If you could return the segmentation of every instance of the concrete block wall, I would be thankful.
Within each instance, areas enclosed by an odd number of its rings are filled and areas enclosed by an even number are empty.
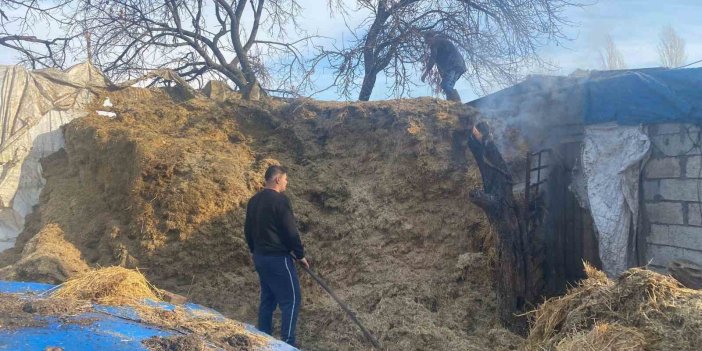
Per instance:
[[[645,259],[656,269],[664,270],[670,261],[677,258],[684,258],[702,265],[702,141],[700,128],[689,124],[671,124],[648,125],[649,136],[652,143],[651,157],[645,166],[643,172],[643,200],[645,221],[642,228],[645,239]]]

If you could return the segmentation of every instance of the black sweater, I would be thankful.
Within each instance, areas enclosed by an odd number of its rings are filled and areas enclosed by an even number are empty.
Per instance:
[[[296,224],[291,205],[287,197],[283,194],[271,189],[264,189],[253,196],[248,203],[245,224],[245,235],[247,243],[251,252],[262,255],[275,256],[281,256],[288,255],[292,252],[296,258],[300,259],[304,257],[304,250]]]
[[[454,71],[462,73],[466,71],[466,64],[461,54],[452,42],[445,38],[436,38],[430,48],[432,57],[440,73],[445,73],[450,71]]]

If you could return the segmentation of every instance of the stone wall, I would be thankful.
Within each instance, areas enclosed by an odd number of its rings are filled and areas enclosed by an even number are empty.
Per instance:
[[[702,264],[702,148],[700,140],[700,128],[690,124],[660,124],[648,126],[652,144],[651,156],[644,168],[643,177],[643,192],[642,196],[644,204],[642,233],[645,240],[645,260],[651,264],[652,268],[663,270],[672,259],[683,258]]]

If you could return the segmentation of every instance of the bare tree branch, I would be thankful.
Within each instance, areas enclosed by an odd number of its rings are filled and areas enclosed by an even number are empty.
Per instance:
[[[24,63],[33,68],[56,67],[63,67],[67,60],[66,51],[70,49],[71,42],[83,35],[66,34],[50,38],[43,38],[35,33],[35,27],[47,28],[47,23],[51,22],[56,27],[65,27],[68,23],[62,20],[61,10],[71,4],[70,0],[53,1],[46,4],[36,0],[0,0],[0,46],[16,51],[19,55],[20,63]]]
[[[80,12],[73,18],[84,27],[90,28],[94,42],[95,63],[114,79],[127,79],[153,69],[167,68],[175,70],[188,81],[200,84],[203,76],[220,76],[229,80],[248,97],[260,84],[289,83],[293,76],[309,77],[299,85],[308,84],[311,79],[306,73],[310,71],[305,61],[300,59],[302,48],[314,37],[304,36],[300,39],[258,40],[262,25],[266,20],[273,24],[266,33],[266,39],[279,33],[279,27],[291,22],[290,4],[297,6],[296,1],[236,0],[79,0]],[[270,79],[270,70],[287,74],[288,79]],[[279,57],[271,59],[260,55],[267,55],[274,51]],[[242,19],[250,13],[254,15],[252,21]],[[280,89],[265,85],[264,89]]]
[[[357,7],[368,11],[368,16],[362,21],[363,25],[351,31],[355,39],[343,48],[326,48],[320,51],[319,56],[324,56],[337,77],[335,81],[341,84],[336,90],[341,94],[348,97],[350,91],[360,90],[358,99],[368,100],[375,85],[376,77],[381,72],[392,81],[392,93],[406,94],[414,85],[414,73],[423,63],[421,59],[427,55],[421,32],[431,29],[442,33],[454,42],[466,59],[470,70],[465,74],[476,90],[486,92],[496,84],[509,84],[519,79],[524,65],[541,65],[542,61],[537,54],[538,48],[547,42],[565,40],[561,28],[569,23],[562,14],[566,8],[581,5],[567,0],[526,0],[522,1],[494,0],[357,0],[353,2]],[[339,1],[328,4],[339,13]]]

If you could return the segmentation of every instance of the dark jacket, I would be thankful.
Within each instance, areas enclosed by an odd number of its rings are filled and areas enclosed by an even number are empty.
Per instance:
[[[430,69],[432,63],[435,63],[441,75],[451,71],[462,73],[466,71],[466,64],[461,54],[452,42],[448,38],[436,37],[431,45]]]
[[[247,243],[251,252],[256,254],[268,256],[283,256],[288,255],[292,252],[296,258],[300,259],[304,257],[304,250],[296,224],[291,205],[287,197],[283,194],[271,189],[264,189],[253,196],[248,203],[245,224],[245,235]]]

